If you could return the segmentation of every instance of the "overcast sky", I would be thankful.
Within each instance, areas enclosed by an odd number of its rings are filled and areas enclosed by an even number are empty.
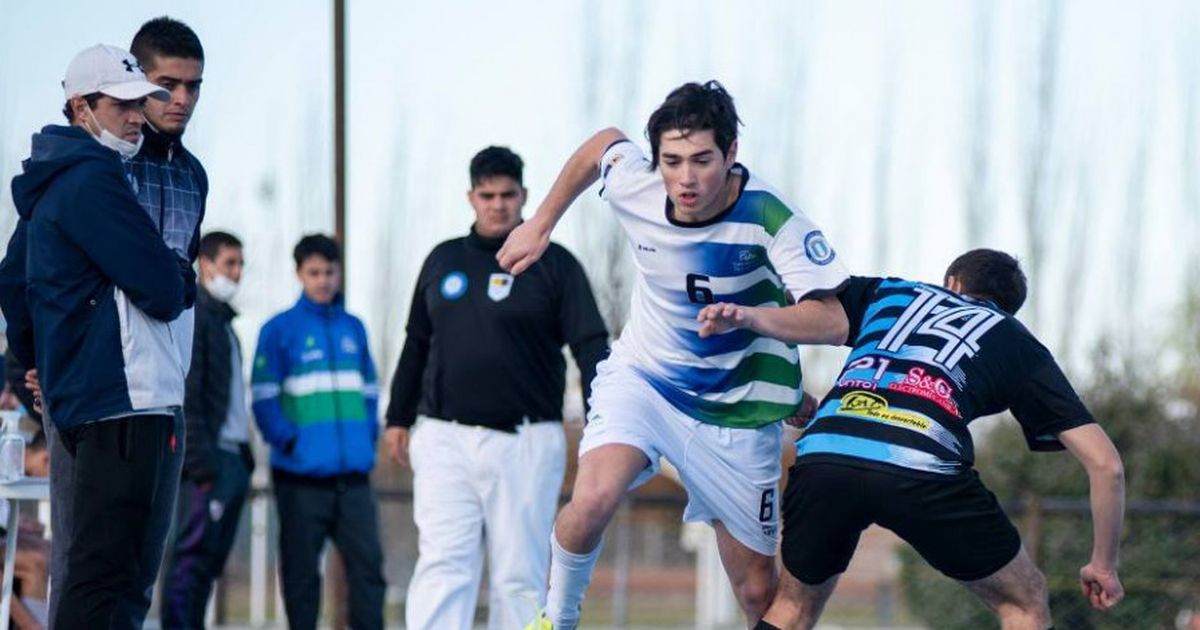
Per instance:
[[[671,88],[687,80],[721,79],[735,96],[744,123],[739,158],[820,224],[853,272],[937,280],[950,258],[972,245],[1010,250],[1027,261],[1036,246],[1027,227],[1028,184],[1039,150],[1043,215],[1037,219],[1045,254],[1031,285],[1035,301],[1023,318],[1078,371],[1094,341],[1107,332],[1155,349],[1173,325],[1199,238],[1195,114],[1200,66],[1200,9],[1188,2],[824,2],[486,2],[406,3],[351,0],[349,18],[349,305],[366,318],[380,365],[388,374],[398,351],[413,282],[423,257],[436,242],[465,233],[472,218],[465,199],[467,162],[487,144],[507,144],[525,157],[532,211],[566,157],[591,131],[614,124],[639,139],[646,117]],[[211,183],[206,227],[231,229],[246,239],[248,263],[239,325],[248,344],[265,317],[295,300],[289,251],[301,233],[332,230],[330,167],[332,93],[329,1],[179,2],[128,0],[117,4],[0,0],[0,174],[7,183],[27,153],[30,132],[60,121],[62,72],[75,52],[99,41],[125,47],[142,21],[165,12],[191,24],[203,40],[207,57],[204,92],[185,141],[207,166]],[[607,285],[615,272],[607,248],[616,226],[593,194],[570,213],[555,237],[583,258],[595,284]],[[1038,89],[1048,50],[1054,51],[1048,110],[1039,115]],[[0,233],[12,230],[12,202],[6,183],[0,198]],[[1055,47],[1041,47],[1044,23],[1058,5]]]

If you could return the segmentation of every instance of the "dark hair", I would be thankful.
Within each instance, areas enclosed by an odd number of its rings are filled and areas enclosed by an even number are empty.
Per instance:
[[[75,121],[73,109],[72,110],[69,98],[64,104],[62,113],[69,123],[73,125]],[[102,95],[98,92],[83,96],[89,108],[94,109],[99,100]]]
[[[130,52],[146,70],[151,70],[155,56],[174,57],[204,61],[204,51],[199,39],[193,30],[184,23],[166,16],[162,16],[150,20],[142,25],[131,41]]]
[[[737,137],[737,127],[740,123],[732,97],[718,81],[710,80],[702,85],[694,82],[687,83],[673,90],[659,107],[650,116],[646,129],[651,148],[651,167],[655,169],[658,165],[660,140],[663,133],[677,129],[686,135],[696,131],[712,130],[718,147],[726,157],[730,148]]]
[[[961,283],[962,293],[992,301],[1008,314],[1015,315],[1026,300],[1027,292],[1027,280],[1017,260],[1009,254],[994,250],[981,248],[969,251],[955,259],[945,271],[946,280],[953,276]]]
[[[475,155],[470,162],[469,172],[472,187],[478,185],[485,179],[501,176],[513,178],[518,184],[523,184],[523,159],[507,147],[489,146]]]
[[[243,247],[241,240],[229,233],[221,231],[212,231],[203,235],[199,243],[199,255],[204,258],[211,261],[215,260],[219,253],[221,247],[227,247],[239,249]]]
[[[340,262],[341,255],[339,245],[331,238],[322,234],[312,234],[303,236],[294,248],[293,255],[297,268],[301,267],[304,261],[313,256],[319,256],[332,263]]]

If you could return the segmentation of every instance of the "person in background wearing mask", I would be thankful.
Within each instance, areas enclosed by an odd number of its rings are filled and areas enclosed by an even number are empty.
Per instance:
[[[241,241],[229,233],[214,230],[201,237],[199,251],[200,287],[197,293],[195,327],[191,368],[188,374],[184,410],[187,432],[183,474],[179,492],[173,553],[163,587],[162,624],[164,629],[203,628],[206,605],[215,580],[220,577],[236,535],[254,464],[249,442],[249,415],[240,343],[231,323],[237,314],[229,304],[238,289],[244,262]]]
[[[183,442],[175,420],[184,398],[184,371],[170,325],[194,301],[195,275],[190,262],[166,245],[138,198],[127,165],[142,143],[143,107],[147,98],[166,100],[170,93],[147,81],[135,57],[116,47],[96,45],[74,57],[63,81],[69,127],[49,125],[33,136],[31,154],[11,186],[19,220],[0,268],[0,306],[8,323],[8,343],[22,364],[37,367],[44,413],[60,436],[62,451],[51,451],[51,460],[67,458],[66,467],[51,466],[51,501],[54,511],[71,513],[62,541],[67,547],[58,607],[51,614],[51,625],[59,629],[139,627],[143,617],[129,616],[124,605],[148,573],[152,582],[157,566],[146,566],[144,558],[163,546],[166,531],[154,525],[169,518],[179,472],[169,464]],[[163,488],[170,489],[170,501],[163,500]]]

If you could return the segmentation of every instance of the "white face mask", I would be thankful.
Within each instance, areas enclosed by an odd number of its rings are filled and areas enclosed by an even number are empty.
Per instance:
[[[100,125],[89,107],[88,107],[88,113],[96,127],[100,129],[100,135],[92,134],[99,143],[116,152],[125,160],[130,160],[138,153],[144,141],[144,134],[139,133],[138,139],[136,143],[128,141],[116,136]]]
[[[223,275],[219,274],[215,274],[205,285],[206,289],[213,298],[225,303],[229,303],[236,294],[240,284]]]

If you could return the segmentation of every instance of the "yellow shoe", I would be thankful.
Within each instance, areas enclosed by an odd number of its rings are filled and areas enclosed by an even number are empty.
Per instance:
[[[525,627],[524,630],[553,630],[553,626],[549,620],[543,614],[539,612],[537,618]]]

